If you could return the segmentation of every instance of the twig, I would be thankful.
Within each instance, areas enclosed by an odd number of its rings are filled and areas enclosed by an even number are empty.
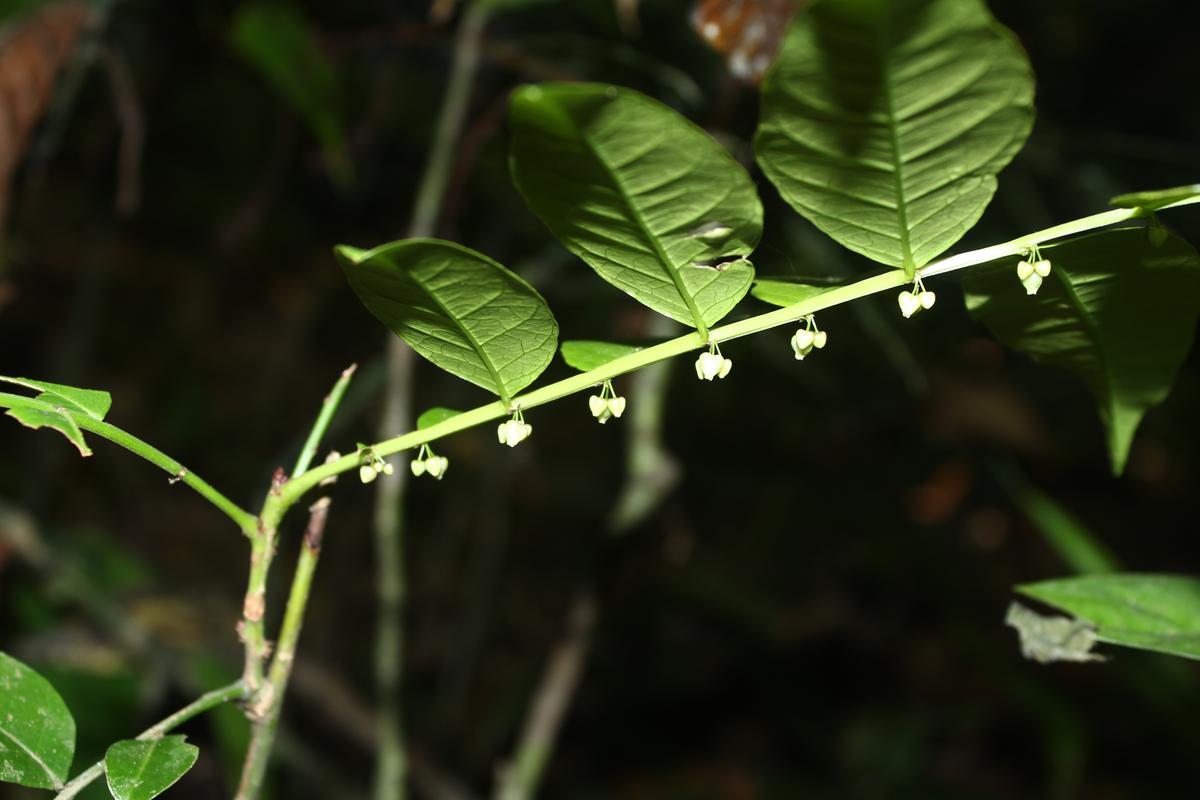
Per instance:
[[[251,698],[247,710],[253,722],[251,739],[236,799],[243,800],[257,797],[265,776],[292,667],[317,564],[319,559],[330,502],[329,497],[322,497],[309,508],[310,515],[291,586],[279,639],[266,683]]]
[[[142,741],[160,739],[168,732],[185,722],[205,712],[223,704],[245,698],[245,685],[240,680],[226,686],[209,692],[146,730],[135,738]],[[67,800],[74,797],[105,772],[105,761],[101,760],[67,783],[56,796],[55,800]]]
[[[121,131],[117,162],[116,207],[119,215],[124,218],[133,217],[140,205],[141,162],[145,135],[145,122],[135,83],[126,60],[110,48],[102,46],[101,55],[113,97],[114,109]]]
[[[350,364],[343,372],[323,402],[321,410],[303,446],[292,472],[293,478],[303,475],[309,468],[322,439],[345,394],[347,388],[357,369],[357,364]]]

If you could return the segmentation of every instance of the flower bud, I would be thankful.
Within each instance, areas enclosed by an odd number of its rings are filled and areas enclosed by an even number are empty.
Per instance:
[[[428,474],[438,480],[441,480],[448,468],[448,458],[441,456],[432,456],[426,460],[425,465]]]
[[[818,331],[814,336],[813,345],[818,349],[823,349],[827,343],[827,332],[823,331]]]
[[[360,465],[359,474],[360,481],[364,484],[368,484],[375,480],[378,474],[374,465],[372,464],[365,464],[361,466]]]
[[[919,301],[922,308],[928,310],[934,306],[936,299],[936,295],[934,292],[922,289],[919,293],[918,296]]]
[[[607,400],[608,412],[614,417],[621,418],[626,406],[626,399],[623,397],[614,397]]]
[[[906,290],[899,294],[898,299],[899,307],[904,318],[909,318],[921,308],[922,302],[917,295],[910,291]]]
[[[414,477],[421,477],[426,471],[426,461],[419,459],[414,459],[410,464],[410,468]]]
[[[703,380],[712,381],[716,376],[725,377],[720,374],[724,366],[725,358],[714,352],[705,352],[700,355],[696,363],[697,376]]]
[[[1021,282],[1029,296],[1036,295],[1043,282],[1043,277],[1035,272]]]

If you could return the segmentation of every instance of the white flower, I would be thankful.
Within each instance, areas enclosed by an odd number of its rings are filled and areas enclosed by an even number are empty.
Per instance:
[[[917,295],[922,308],[926,310],[932,308],[936,300],[936,294],[932,291],[926,290],[922,288]]]
[[[696,369],[697,375],[700,379],[710,381],[719,376],[724,377],[721,373],[724,368],[726,359],[715,352],[712,351],[701,354],[696,362]]]
[[[818,349],[822,349],[826,346],[828,337],[827,336],[827,332],[823,331],[817,331],[814,336],[813,345]]]
[[[613,417],[621,418],[626,406],[626,399],[623,397],[616,396],[608,399],[607,403],[608,411]]]
[[[921,308],[921,301],[917,295],[911,291],[905,290],[898,295],[898,303],[903,316],[908,319]]]
[[[589,397],[589,408],[593,416],[599,423],[604,424],[613,416],[609,408],[608,399],[602,390],[602,395],[593,395]]]
[[[1034,271],[1021,281],[1029,297],[1030,296],[1036,295],[1043,283],[1043,277]]]
[[[378,472],[374,463],[360,465],[359,476],[362,483],[368,484],[375,480],[378,474]]]
[[[514,417],[506,422],[502,423],[498,426],[498,438],[501,443],[513,447],[528,438],[531,434],[533,429],[531,425],[525,423],[514,413]]]
[[[413,460],[410,464],[410,468],[414,477],[419,477],[426,473],[426,464],[425,460],[419,458]]]
[[[448,458],[441,456],[436,456],[432,455],[425,460],[425,468],[429,475],[440,481],[448,468]]]
[[[1040,259],[1032,264],[1033,269],[1036,274],[1043,278],[1048,277],[1051,271],[1052,266],[1050,261],[1047,259]]]

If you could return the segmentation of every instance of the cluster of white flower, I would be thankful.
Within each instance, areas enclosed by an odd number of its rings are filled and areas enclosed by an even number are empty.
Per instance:
[[[366,484],[375,480],[380,474],[389,475],[393,474],[393,467],[381,457],[375,454],[371,448],[360,443],[358,447],[360,458],[359,476],[362,483]]]
[[[711,381],[715,378],[724,379],[732,369],[732,361],[721,354],[719,346],[715,342],[711,342],[708,351],[700,355],[695,364],[696,374],[699,379]]]
[[[814,349],[823,349],[827,343],[827,332],[822,331],[818,328],[813,315],[807,315],[803,321],[803,326],[793,336],[790,341],[796,360],[803,360]]]
[[[626,401],[624,397],[617,396],[610,380],[605,380],[599,395],[590,395],[589,400],[589,407],[593,416],[599,423],[603,424],[613,417],[620,418],[626,408]]]
[[[919,311],[931,309],[936,300],[936,293],[926,290],[920,276],[915,279],[912,290],[902,291],[898,297],[898,303],[903,316],[907,319]]]
[[[1030,256],[1034,261],[1023,259],[1017,264],[1017,275],[1029,296],[1036,295],[1044,280],[1051,272],[1051,262],[1046,259],[1041,259],[1035,250]]]
[[[448,469],[448,458],[435,455],[427,443],[420,448],[417,458],[411,462],[410,467],[413,475],[417,477],[427,474],[440,481]]]
[[[522,411],[518,408],[513,411],[512,418],[506,422],[500,423],[497,430],[499,442],[513,448],[531,435],[533,427],[525,422]]]

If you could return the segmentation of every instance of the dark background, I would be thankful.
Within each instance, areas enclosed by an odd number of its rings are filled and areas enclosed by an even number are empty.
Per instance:
[[[541,795],[550,798],[1171,798],[1195,793],[1200,674],[1193,663],[1121,650],[1105,665],[1038,665],[1021,659],[1014,632],[1001,624],[1013,585],[1072,571],[1022,506],[1034,486],[1072,513],[1126,569],[1197,573],[1199,362],[1191,357],[1166,404],[1147,415],[1123,479],[1110,478],[1096,408],[1082,383],[1002,350],[966,315],[955,278],[937,280],[937,309],[905,323],[889,295],[821,314],[831,346],[799,366],[782,329],[728,345],[737,367],[728,380],[701,385],[684,359],[672,366],[662,434],[682,479],[656,510],[624,536],[610,536],[607,521],[625,476],[623,423],[596,426],[578,397],[530,413],[538,432],[515,451],[497,446],[488,425],[439,444],[453,466],[444,482],[414,481],[406,504],[408,599],[404,718],[419,770],[442,772],[485,797],[578,587],[594,584],[602,606],[593,652]],[[348,363],[361,369],[329,441],[344,451],[373,437],[382,391],[384,331],[351,295],[329,252],[336,242],[368,247],[404,235],[446,76],[454,25],[430,26],[423,1],[347,0],[301,4],[335,65],[354,178],[338,187],[306,126],[228,43],[236,2],[129,0],[115,7],[102,39],[129,66],[146,126],[136,213],[117,213],[120,129],[103,68],[88,68],[72,101],[43,119],[12,187],[0,269],[0,372],[108,390],[115,399],[109,420],[171,453],[246,507],[256,507],[275,465],[290,464],[325,392]],[[237,619],[249,548],[225,517],[142,461],[94,437],[95,457],[82,461],[60,437],[0,424],[0,499],[31,516],[52,556],[39,567],[0,541],[0,647],[38,667],[59,687],[79,722],[78,769],[238,665]],[[746,157],[758,102],[687,26],[688,2],[642,0],[640,35],[623,35],[608,1],[542,4],[493,19],[438,234],[483,251],[535,282],[557,314],[564,339],[646,336],[649,314],[563,251],[521,202],[506,173],[505,95],[523,81],[573,77],[629,84],[678,108]],[[1037,127],[981,223],[956,249],[978,247],[1103,209],[1112,193],[1195,182],[1200,174],[1200,106],[1194,102],[1196,29],[1181,2],[993,2],[992,9],[1026,46],[1039,79]],[[365,792],[371,767],[372,490],[346,479],[337,489],[275,778],[276,797],[324,797]],[[756,170],[768,217],[758,273],[862,274],[874,267],[831,244],[787,208]],[[189,725],[203,756],[171,797],[226,797],[238,725],[233,712]],[[414,404],[469,408],[488,399],[480,392],[420,362]],[[298,513],[283,534],[271,601],[279,609],[300,533]],[[1185,208],[1164,220],[1192,242],[1200,241],[1200,216]],[[762,311],[748,298],[732,317]],[[569,374],[557,360],[542,381]]]

